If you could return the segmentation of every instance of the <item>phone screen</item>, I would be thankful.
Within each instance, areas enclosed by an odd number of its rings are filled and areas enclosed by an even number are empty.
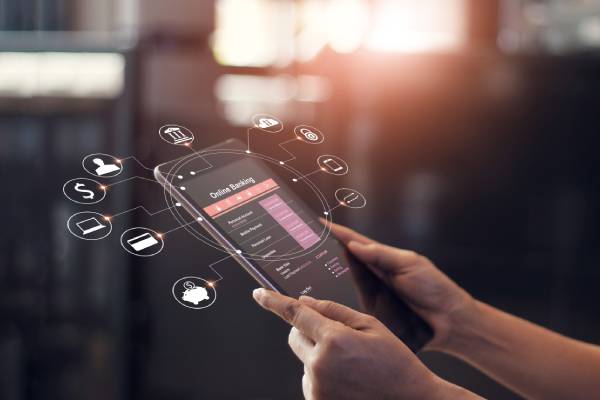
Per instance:
[[[233,247],[230,251],[238,251],[276,290],[293,297],[304,295],[335,301],[361,311],[375,314],[381,321],[396,321],[401,313],[408,314],[411,319],[404,318],[401,324],[391,322],[387,325],[415,351],[429,339],[429,329],[423,329],[424,323],[402,303],[363,266],[350,256],[342,244],[330,235],[317,216],[288,186],[292,181],[274,173],[262,159],[224,153],[206,156],[188,163],[182,163],[175,171],[169,163],[157,168],[165,174],[177,175],[171,180],[173,193],[193,206],[192,213],[194,218],[201,216]]]

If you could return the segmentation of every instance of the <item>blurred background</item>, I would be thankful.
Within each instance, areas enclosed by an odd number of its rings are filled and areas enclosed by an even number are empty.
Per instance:
[[[60,191],[65,180],[84,175],[80,160],[89,153],[102,152],[122,157],[134,155],[148,167],[181,155],[181,150],[161,143],[156,130],[165,123],[184,124],[196,134],[196,149],[232,136],[244,139],[251,114],[273,113],[290,125],[305,123],[318,127],[327,136],[322,148],[289,148],[302,154],[295,167],[308,171],[314,168],[315,151],[335,153],[348,161],[352,172],[344,178],[319,177],[315,180],[332,201],[335,188],[348,185],[364,193],[370,205],[360,210],[337,209],[334,218],[382,241],[425,253],[477,298],[578,339],[600,343],[598,312],[600,213],[599,199],[600,0],[201,0],[0,0],[0,137],[1,217],[5,227],[0,235],[0,398],[8,400],[35,399],[301,399],[301,367],[287,347],[287,327],[255,306],[249,296],[256,283],[233,261],[222,262],[218,301],[210,309],[195,311],[182,308],[171,297],[171,284],[184,275],[212,277],[207,265],[223,256],[180,230],[167,241],[165,251],[151,259],[135,259],[120,249],[117,234],[95,244],[70,237],[64,225],[69,215],[86,208],[67,201]],[[437,353],[421,356],[437,374],[491,399],[519,398],[461,362]],[[111,214],[140,205],[155,211],[165,207],[161,188],[152,182],[136,179],[114,188],[102,205],[102,212]],[[114,221],[115,233],[140,224],[164,231],[177,225],[169,215],[149,216],[139,210]],[[148,176],[148,170],[128,162],[126,174]]]

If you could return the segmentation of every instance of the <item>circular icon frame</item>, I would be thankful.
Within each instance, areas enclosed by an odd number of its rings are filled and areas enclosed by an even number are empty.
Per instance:
[[[124,250],[131,254],[135,256],[142,257],[150,257],[154,256],[158,254],[163,250],[164,246],[164,241],[162,237],[155,231],[149,228],[145,227],[133,227],[126,230],[121,234],[120,239],[120,243]],[[136,230],[144,231],[140,234],[149,233],[154,239],[160,243],[160,247],[155,251],[148,254],[142,254],[129,250],[124,242],[125,236],[128,232]],[[134,238],[140,237],[141,235],[139,235]]]
[[[317,163],[323,172],[333,175],[339,176],[346,175],[349,171],[349,167],[345,160],[337,156],[327,154],[317,157]]]
[[[105,238],[111,234],[112,230],[112,223],[102,215],[96,212],[88,211],[82,211],[71,215],[67,221],[67,228],[72,235],[80,239],[85,240],[100,240]],[[102,236],[93,238],[87,238],[74,232],[71,226],[71,222],[73,218],[82,214],[86,214],[92,216],[88,220],[99,216],[101,220],[108,225],[109,228],[107,233]],[[87,220],[82,220],[84,221],[75,222],[75,224],[87,221]],[[100,223],[99,222],[96,218],[96,222]]]
[[[102,185],[97,181],[93,179],[89,178],[74,178],[67,181],[63,186],[63,193],[66,198],[78,204],[87,205],[96,204],[102,201],[106,196],[106,190],[102,189]],[[81,180],[93,182],[97,186],[102,193],[102,197],[97,200],[89,202],[80,201],[75,199],[68,195],[66,190],[69,183],[76,181],[83,181]],[[90,190],[89,188],[85,190]]]
[[[353,209],[359,209],[365,207],[367,203],[365,196],[357,190],[344,187],[336,189],[334,195],[336,199],[342,206]],[[362,200],[362,205],[352,205],[351,203],[358,198]],[[358,197],[354,197],[350,200],[348,200],[348,196],[354,194]]]
[[[159,135],[162,140],[172,145],[181,146],[186,146],[191,144],[195,140],[195,136],[193,132],[188,128],[184,126],[176,124],[165,124],[159,128]],[[173,135],[169,132],[166,131],[173,128],[179,128],[179,130],[183,130],[183,137],[181,134]],[[165,138],[164,134],[168,134],[172,140]],[[191,135],[191,139],[187,135]]]
[[[204,279],[199,277],[193,276],[187,276],[179,279],[173,284],[172,289],[172,294],[175,300],[182,306],[191,309],[195,310],[199,310],[207,308],[213,305],[217,298],[217,292],[214,286]],[[207,290],[212,291],[213,294],[212,299],[208,304],[200,306],[195,306],[186,304],[176,295],[175,290],[178,284],[182,281],[186,280],[190,280],[192,279],[201,281],[204,283],[203,287]]]
[[[311,144],[320,144],[324,142],[325,138],[322,132],[316,128],[309,125],[299,125],[294,128],[294,133],[298,139],[306,143]],[[308,138],[311,134],[317,136],[317,139],[313,141]],[[303,130],[308,130],[310,133],[303,132]]]
[[[122,173],[123,169],[123,165],[120,163],[118,158],[106,153],[93,153],[84,157],[82,161],[82,166],[85,171],[91,175],[96,177],[103,178],[112,178],[117,176]],[[112,159],[116,163],[113,165],[119,165],[119,170],[114,173],[109,173],[100,175],[94,171],[90,170],[86,164],[86,161],[90,158],[94,157],[99,158],[103,161],[102,156]]]
[[[272,133],[278,133],[284,130],[284,125],[282,121],[278,118],[272,115],[268,114],[257,114],[252,117],[252,124],[254,128],[259,129],[265,132]],[[268,120],[275,121],[279,124],[268,126],[261,126],[263,119]],[[270,129],[274,127],[276,129]]]

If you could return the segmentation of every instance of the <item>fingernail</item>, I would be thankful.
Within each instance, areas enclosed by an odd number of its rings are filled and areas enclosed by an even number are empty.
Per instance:
[[[317,300],[311,296],[303,295],[299,297],[300,302],[301,301],[305,301],[312,302]]]
[[[264,289],[262,288],[258,288],[253,290],[252,295],[256,302],[257,300],[260,304],[264,294]]]

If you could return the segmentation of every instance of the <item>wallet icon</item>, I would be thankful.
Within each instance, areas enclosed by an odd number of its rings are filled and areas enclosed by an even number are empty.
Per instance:
[[[138,252],[146,249],[159,243],[157,239],[152,236],[151,234],[147,232],[140,235],[127,240],[127,244],[131,246],[134,250]]]

